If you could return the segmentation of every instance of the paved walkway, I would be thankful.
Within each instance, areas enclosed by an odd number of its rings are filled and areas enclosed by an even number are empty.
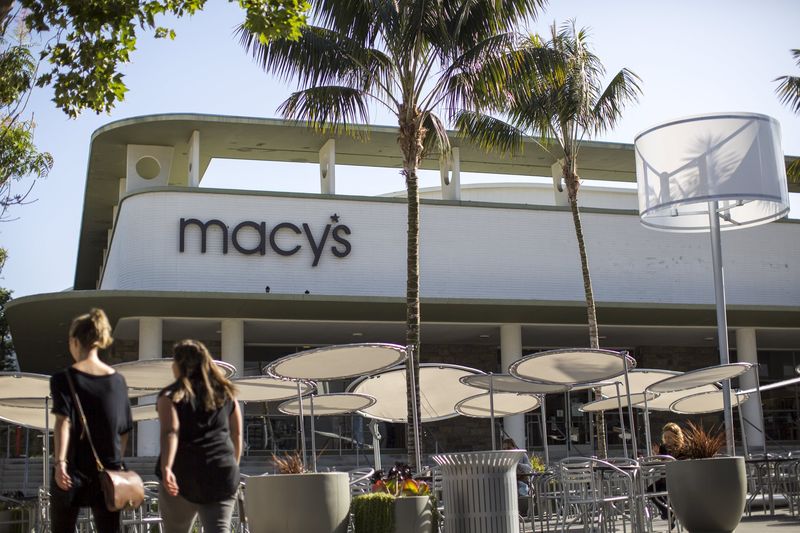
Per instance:
[[[778,510],[774,516],[759,514],[754,514],[750,517],[744,517],[739,526],[736,528],[735,533],[800,533],[800,518],[790,516],[786,511]],[[654,532],[667,532],[666,521],[656,520],[654,523]],[[583,532],[583,528],[577,525],[570,529],[569,533]],[[533,532],[529,523],[526,523],[525,533]],[[550,529],[551,533],[558,533],[558,529]],[[538,522],[536,532],[540,531],[538,530]]]

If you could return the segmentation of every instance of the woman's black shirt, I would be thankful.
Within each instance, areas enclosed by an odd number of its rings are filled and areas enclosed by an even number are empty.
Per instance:
[[[97,473],[96,463],[90,445],[83,432],[83,426],[68,383],[66,372],[70,372],[71,377],[85,414],[93,443],[105,468],[119,469],[122,464],[121,435],[129,432],[133,428],[133,423],[127,387],[124,377],[118,373],[96,376],[70,367],[53,375],[50,380],[50,388],[53,401],[52,414],[66,416],[70,422],[70,435],[67,454],[68,470],[72,475],[79,474],[88,479],[96,477]]]
[[[179,419],[178,446],[172,469],[179,487],[179,494],[190,502],[201,504],[223,501],[234,495],[239,485],[240,477],[238,464],[234,456],[234,449],[230,434],[229,419],[234,410],[234,402],[228,399],[221,408],[206,411],[204,405],[204,387],[198,383],[193,389],[197,394],[192,398],[184,397],[180,402],[174,403]],[[162,390],[158,397],[164,395],[171,398],[178,386],[177,382]],[[160,457],[156,469],[156,475],[161,478]]]

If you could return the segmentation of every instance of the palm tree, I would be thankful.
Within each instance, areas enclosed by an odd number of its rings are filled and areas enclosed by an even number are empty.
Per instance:
[[[787,76],[777,77],[774,81],[780,82],[776,90],[782,104],[788,105],[795,114],[800,114],[800,76]],[[794,183],[800,183],[800,159],[795,159],[787,168],[787,176],[789,180]],[[792,49],[791,53],[797,64],[800,68],[800,49]]]
[[[525,55],[528,59],[537,61],[536,75],[530,79],[517,79],[513,85],[494,95],[495,102],[484,111],[506,115],[508,122],[482,112],[463,111],[457,119],[458,129],[485,148],[512,152],[520,150],[523,134],[529,134],[539,137],[538,143],[559,162],[573,220],[580,258],[587,311],[590,348],[599,348],[599,335],[594,298],[578,201],[578,194],[581,182],[578,173],[578,156],[583,140],[613,127],[619,119],[625,104],[639,97],[639,77],[627,69],[620,70],[603,89],[602,84],[605,70],[600,60],[590,49],[587,29],[576,30],[575,21],[569,21],[559,29],[553,24],[548,42],[536,35],[529,38],[527,48],[541,52]],[[597,426],[601,457],[605,456],[605,428],[600,417]]]
[[[398,144],[403,158],[402,174],[406,180],[408,210],[407,237],[406,340],[410,358],[408,366],[409,460],[416,468],[420,452],[414,444],[417,428],[410,422],[413,418],[412,397],[416,399],[417,421],[419,417],[420,302],[419,297],[419,206],[417,170],[423,157],[431,150],[447,157],[451,148],[444,123],[436,111],[444,109],[450,119],[458,108],[473,108],[481,92],[475,85],[479,68],[496,80],[505,79],[511,67],[508,56],[500,53],[512,45],[516,36],[511,31],[518,22],[535,15],[547,1],[543,0],[321,0],[316,3],[312,17],[318,24],[305,27],[297,41],[280,40],[268,41],[240,28],[242,43],[266,71],[287,79],[296,79],[299,87],[278,109],[285,118],[302,120],[321,132],[364,134],[354,125],[369,122],[370,104],[382,106],[395,115],[399,128]],[[411,391],[412,372],[417,389]]]

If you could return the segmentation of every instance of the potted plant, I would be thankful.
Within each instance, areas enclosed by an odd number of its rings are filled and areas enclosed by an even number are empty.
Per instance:
[[[718,429],[705,430],[702,425],[696,425],[690,422],[685,433],[685,442],[680,454],[687,459],[666,463],[667,488],[671,504],[679,521],[689,533],[700,532],[732,532],[738,525],[745,507],[746,491],[746,477],[744,459],[740,457],[717,456],[725,444],[725,435]]]
[[[427,483],[415,480],[410,467],[404,464],[398,464],[385,474],[381,471],[376,472],[372,479],[372,494],[360,496],[353,499],[351,511],[354,516],[354,533],[432,533],[438,530],[438,516],[434,498]]]
[[[273,460],[279,473],[275,475],[252,476],[247,479],[245,492],[247,513],[250,530],[262,533],[285,533],[308,532],[347,533],[350,502],[349,479],[345,472],[310,473],[306,471],[304,463],[298,452],[281,457],[273,456]]]

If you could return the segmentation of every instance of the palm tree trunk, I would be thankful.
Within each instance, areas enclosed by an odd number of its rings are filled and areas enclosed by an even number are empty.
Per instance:
[[[599,332],[592,286],[579,208],[577,200],[579,184],[579,178],[572,170],[565,170],[565,179],[580,257],[586,304],[587,308],[587,318],[589,329],[590,348],[599,349]],[[606,430],[602,412],[595,412],[595,423],[598,445],[598,454],[601,459],[607,457]],[[601,399],[600,388],[594,389],[595,399]]]
[[[417,170],[421,159],[423,148],[422,140],[426,131],[421,126],[417,117],[408,120],[402,108],[399,114],[400,131],[399,142],[404,158],[402,173],[405,177],[407,190],[407,277],[406,300],[406,344],[410,359],[407,365],[407,446],[409,462],[414,471],[418,472],[421,465],[416,464],[417,451],[414,437],[416,429],[413,424],[413,412],[416,406],[416,418],[420,420],[419,364],[420,358],[420,315],[419,280],[419,203]],[[416,385],[412,391],[412,382]]]

